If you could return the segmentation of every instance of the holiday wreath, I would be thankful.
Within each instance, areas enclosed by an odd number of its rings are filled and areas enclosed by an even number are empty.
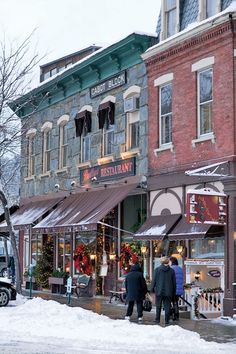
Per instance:
[[[89,257],[89,251],[86,247],[85,245],[80,245],[76,248],[73,259],[74,259],[75,264],[75,267],[79,272],[84,274],[91,275],[91,268],[89,262],[90,258]]]
[[[120,263],[120,267],[124,272],[124,274],[127,274],[130,270],[131,265],[136,263],[138,260],[139,252],[140,254],[138,246],[134,244],[123,244],[121,248]]]

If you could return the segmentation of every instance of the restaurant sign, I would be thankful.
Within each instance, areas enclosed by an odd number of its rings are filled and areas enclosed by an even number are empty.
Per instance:
[[[189,190],[187,194],[187,206],[186,210],[187,214],[187,222],[192,223],[198,223],[218,225],[226,225],[227,217],[227,196],[222,193],[218,193],[212,190],[208,189],[202,189],[200,190]]]
[[[113,89],[120,86],[124,85],[126,82],[126,72],[124,71],[117,75],[110,78],[102,82],[101,82],[97,85],[90,88],[90,97],[93,98],[103,93]]]
[[[122,178],[135,175],[135,157],[127,159],[117,161],[102,165],[98,165],[91,168],[87,168],[83,169],[80,170],[80,184],[83,185],[90,185],[91,183],[104,182],[115,179]]]
[[[214,278],[218,278],[222,275],[221,274],[220,270],[214,269],[211,270],[207,272],[209,273],[207,273],[208,275],[213,277]]]

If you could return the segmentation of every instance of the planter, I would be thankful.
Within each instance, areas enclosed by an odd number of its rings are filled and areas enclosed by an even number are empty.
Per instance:
[[[51,292],[54,293],[65,294],[66,292],[66,286],[65,288],[66,283],[66,279],[64,278],[53,277],[49,277],[48,280],[49,280],[49,284],[51,289]]]
[[[39,289],[38,285],[37,285],[34,277],[32,277],[32,290],[39,290]],[[26,279],[25,285],[25,289],[30,289],[30,279],[28,276]]]

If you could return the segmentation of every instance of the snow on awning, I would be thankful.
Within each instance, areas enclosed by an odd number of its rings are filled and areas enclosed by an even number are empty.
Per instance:
[[[188,223],[185,216],[183,216],[176,226],[174,228],[168,235],[168,239],[171,241],[178,240],[186,240],[203,239],[208,236],[212,236],[212,237],[216,236],[223,235],[223,226],[219,226],[207,224],[204,224]]]
[[[14,228],[19,230],[21,229],[28,228],[29,226],[34,224],[41,218],[51,211],[59,202],[65,198],[65,193],[59,194],[41,196],[37,196],[30,198],[23,199],[21,203],[20,207],[11,217],[11,221]],[[0,232],[8,231],[8,227],[5,220],[0,225]]]
[[[118,187],[109,187],[96,190],[81,191],[81,192],[71,195],[67,198],[49,215],[45,218],[32,229],[32,233],[62,232],[82,231],[97,230],[97,222],[102,219],[133,190],[136,188],[137,184],[131,184],[129,185],[125,185]]]
[[[150,216],[137,232],[135,233],[134,238],[134,239],[141,240],[163,240],[166,235],[172,230],[180,218],[182,216],[179,214],[174,214],[170,215],[166,215]]]

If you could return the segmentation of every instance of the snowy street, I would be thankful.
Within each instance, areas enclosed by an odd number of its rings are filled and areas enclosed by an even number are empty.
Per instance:
[[[195,354],[199,353],[203,354],[232,353],[236,351],[236,344],[229,343],[225,344],[203,341],[197,333],[185,330],[178,326],[171,326],[164,328],[158,326],[144,325],[140,325],[122,320],[112,320],[105,316],[96,314],[92,312],[78,307],[74,308],[63,305],[51,300],[47,301],[40,298],[36,298],[29,300],[18,295],[17,301],[13,301],[6,307],[0,308],[1,327],[0,340],[0,350],[1,354],[30,353],[43,353],[41,354],[52,353],[64,354],[71,353],[96,353],[123,354],[128,353],[147,354],[156,353],[167,354],[178,353]]]

